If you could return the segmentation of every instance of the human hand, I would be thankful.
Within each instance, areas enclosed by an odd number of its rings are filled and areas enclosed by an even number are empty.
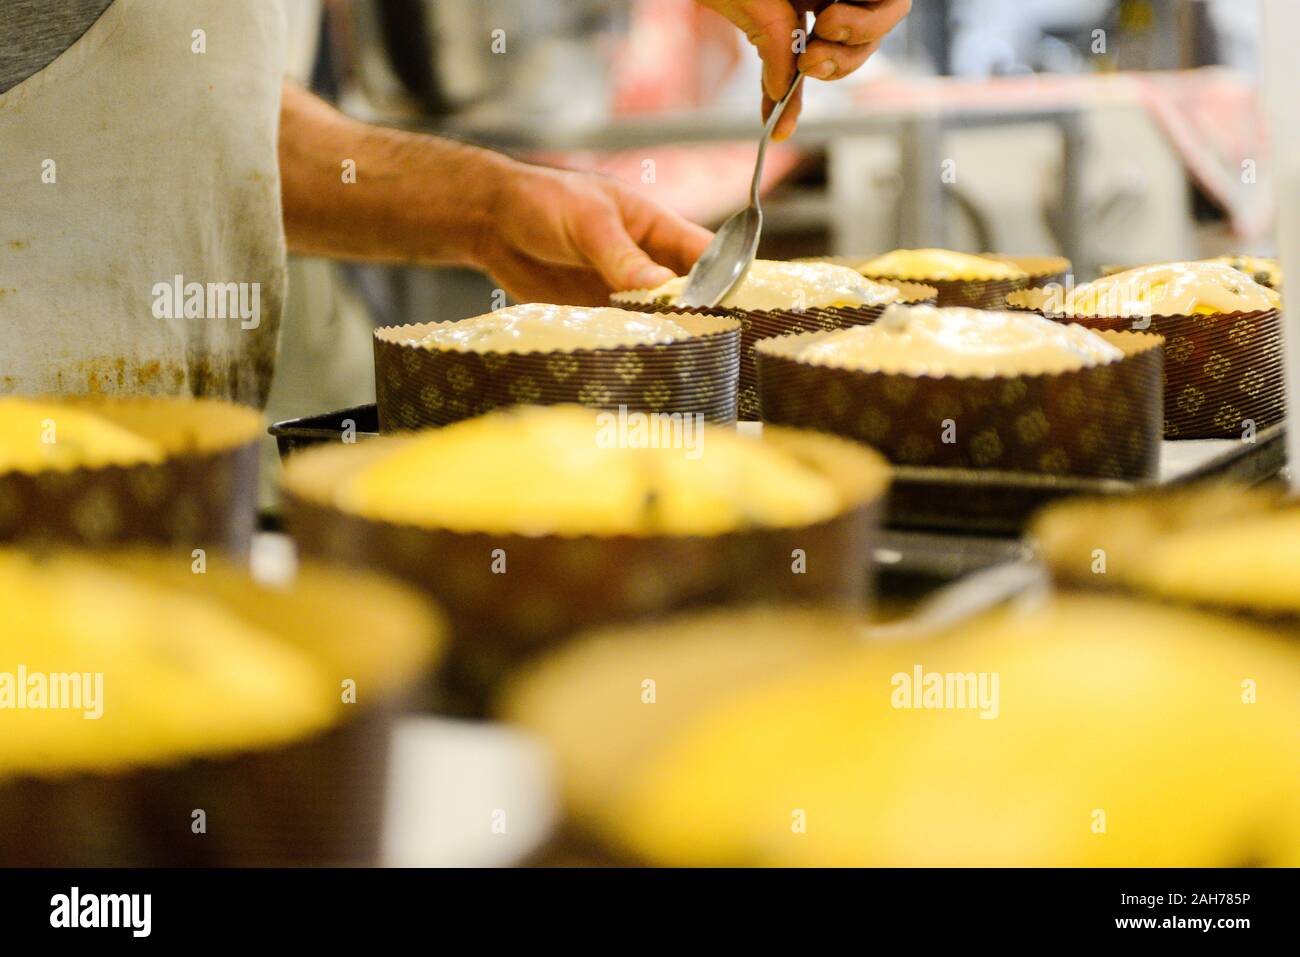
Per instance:
[[[493,172],[499,179],[474,248],[473,261],[517,300],[577,305],[607,304],[610,292],[657,286],[676,275],[686,273],[707,247],[713,234],[612,179],[592,174],[558,170],[512,162]]]
[[[762,118],[766,121],[775,103],[784,95],[798,70],[821,80],[839,79],[855,71],[879,48],[881,39],[909,13],[912,0],[843,0],[828,6],[824,0],[698,0],[739,27],[757,49],[763,63],[763,89]],[[776,140],[786,139],[793,133],[801,109],[802,87],[793,95],[772,136]],[[803,52],[797,55],[794,50],[795,31],[806,27],[805,13],[819,11]]]

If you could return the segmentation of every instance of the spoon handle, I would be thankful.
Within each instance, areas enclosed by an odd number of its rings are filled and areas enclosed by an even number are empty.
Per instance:
[[[804,72],[798,71],[786,92],[774,106],[765,124],[759,143],[750,192],[750,205],[757,208],[759,204],[760,187],[766,151],[772,134],[786,107],[804,78]]]
[[[764,163],[766,150],[772,134],[786,107],[803,80],[804,76],[803,71],[797,71],[787,91],[774,106],[765,125],[760,139],[750,193],[750,206],[757,209],[760,204],[760,184]],[[837,0],[825,0],[818,4],[817,14],[834,5]],[[804,26],[808,27],[805,19]]]

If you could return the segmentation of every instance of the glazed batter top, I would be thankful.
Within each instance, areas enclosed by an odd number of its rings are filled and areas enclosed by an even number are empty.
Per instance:
[[[895,250],[861,264],[857,269],[867,276],[890,276],[945,280],[982,279],[1017,279],[1027,275],[1021,268],[1009,263],[945,249],[920,249],[916,250]]]
[[[425,347],[474,352],[504,352],[515,353],[604,348],[619,346],[662,343],[689,337],[691,333],[670,317],[606,307],[586,308],[537,303],[529,303],[509,307],[465,320],[443,324],[413,343]]]
[[[1117,273],[1078,287],[1065,297],[1063,312],[1067,315],[1091,316],[1178,315],[1226,313],[1265,310],[1277,307],[1281,299],[1276,292],[1255,282],[1249,275],[1225,263],[1200,261],[1150,265]]]
[[[901,295],[896,288],[872,282],[849,267],[828,263],[805,263],[756,260],[740,285],[721,302],[721,307],[760,311],[869,306],[893,302]],[[675,301],[685,289],[687,277],[678,277],[653,290],[650,296],[654,299]]]
[[[1097,334],[1081,326],[1061,324],[1030,313],[997,312],[962,308],[910,307],[891,307],[874,325],[850,327],[807,346],[798,356],[806,361],[843,368],[911,375],[988,376],[1061,372],[1121,359],[1123,352]]]

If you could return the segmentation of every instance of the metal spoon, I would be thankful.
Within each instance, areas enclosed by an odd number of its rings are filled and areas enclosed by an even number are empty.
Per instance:
[[[728,219],[717,232],[714,239],[688,274],[686,286],[677,303],[690,308],[714,308],[742,281],[756,257],[763,221],[759,192],[766,150],[772,134],[788,103],[805,76],[801,70],[795,76],[788,90],[774,106],[765,125],[759,143],[748,206]]]

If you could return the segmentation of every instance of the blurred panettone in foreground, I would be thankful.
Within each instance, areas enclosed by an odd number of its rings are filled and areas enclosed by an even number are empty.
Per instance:
[[[1047,507],[1034,518],[1028,535],[1056,581],[1070,586],[1119,589],[1192,604],[1224,607],[1256,615],[1300,615],[1300,592],[1294,585],[1300,578],[1300,508],[1286,501],[1280,488],[1212,484],[1150,495],[1103,499],[1071,499]]]
[[[800,613],[686,619],[578,643],[518,682],[506,705],[506,715],[547,739],[557,754],[573,824],[625,860],[665,865],[1132,866],[1296,865],[1300,852],[1300,653],[1273,630],[1202,613],[1107,597],[1072,596],[1029,610],[1006,609],[923,641],[854,643],[852,627],[829,628]],[[716,663],[729,641],[740,664],[733,677]],[[644,701],[645,680],[654,681],[654,703]]]
[[[67,471],[76,468],[116,465],[121,466],[161,462],[165,453],[160,444],[94,412],[92,407],[80,407],[70,403],[9,396],[0,399],[0,472],[14,471],[33,472],[46,470]]]
[[[442,628],[439,618],[418,597],[371,575],[305,564],[289,586],[265,587],[229,561],[177,551],[57,552],[36,555],[0,550],[0,599],[7,611],[0,637],[0,864],[19,866],[239,866],[370,863],[377,854],[389,725],[435,659]]]
[[[861,608],[869,599],[878,520],[890,476],[886,462],[863,446],[810,431],[766,427],[759,438],[682,419],[676,435],[641,417],[654,434],[640,433],[617,415],[573,406],[520,406],[434,430],[312,450],[294,456],[285,471],[287,521],[303,553],[390,572],[432,596],[451,621],[451,640],[443,671],[441,707],[481,716],[511,670],[582,631],[684,609],[779,600]]]
[[[179,397],[0,397],[0,543],[35,542],[97,547],[136,541],[219,548],[236,555],[247,552],[255,526],[258,451],[263,425],[259,412],[222,401]]]
[[[615,627],[593,632],[524,671],[510,685],[502,697],[502,717],[527,727],[554,744],[561,788],[570,813],[581,819],[595,819],[616,795],[624,795],[638,784],[643,759],[669,736],[685,728],[715,701],[751,683],[762,683],[835,653],[844,654],[860,635],[861,621],[851,613],[760,606],[749,609],[703,612],[631,628]]]

